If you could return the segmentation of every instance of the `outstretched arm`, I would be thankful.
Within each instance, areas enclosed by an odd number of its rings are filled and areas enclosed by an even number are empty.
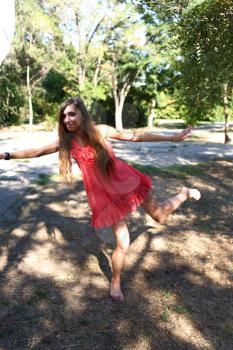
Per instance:
[[[107,125],[101,124],[96,126],[98,129],[105,138],[111,138],[119,140],[129,141],[136,142],[157,142],[164,141],[177,142],[182,141],[187,138],[191,131],[192,131],[192,127],[190,126],[180,132],[173,134],[175,135],[168,136],[162,135],[146,132],[133,132],[119,131],[116,129]]]
[[[17,151],[9,152],[10,158],[10,159],[14,159],[33,158],[38,157],[49,154],[57,152],[59,148],[59,140],[54,141],[54,142],[42,147],[38,148],[34,148]],[[5,159],[6,157],[6,153],[0,153],[0,159]]]

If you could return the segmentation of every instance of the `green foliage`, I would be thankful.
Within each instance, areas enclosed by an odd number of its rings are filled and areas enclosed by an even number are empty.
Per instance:
[[[85,101],[96,122],[105,122],[114,125],[114,103],[124,93],[123,121],[125,127],[145,126],[155,104],[155,118],[185,118],[187,122],[193,124],[201,120],[222,120],[223,108],[223,84],[228,82],[229,92],[229,106],[232,110],[233,42],[233,23],[232,19],[233,7],[231,0],[187,0],[135,1],[138,6],[132,6],[131,2],[110,1],[107,8],[102,0],[88,6],[89,16],[86,16],[86,3],[65,0],[61,3],[56,0],[40,1],[25,0],[17,3],[17,28],[11,53],[0,69],[0,125],[8,125],[27,121],[28,115],[27,67],[30,67],[30,84],[33,95],[32,100],[36,122],[46,122],[51,128],[56,122],[58,109],[63,100],[71,96],[81,95]],[[140,10],[140,16],[135,12]]]
[[[50,103],[55,102],[61,102],[66,97],[66,93],[64,90],[65,86],[69,83],[68,82],[65,75],[54,69],[51,69],[48,73],[45,78],[42,82],[42,86],[45,90],[45,95],[46,101]]]
[[[22,89],[20,87],[20,75],[18,71],[13,64],[9,63],[3,63],[0,68],[0,126],[15,124],[20,124],[20,110],[24,103],[25,102]]]
[[[192,121],[201,120],[209,120],[214,118],[214,109],[221,104],[223,104],[223,83],[232,83],[233,71],[233,64],[232,60],[233,50],[233,42],[232,38],[233,32],[233,24],[232,20],[233,6],[232,2],[227,0],[223,1],[208,1],[191,2],[184,13],[180,22],[179,35],[182,41],[182,54],[183,58],[180,62],[179,68],[182,73],[181,85],[182,87],[182,100],[188,108],[189,113],[189,117]]]
[[[228,83],[230,97],[232,88],[233,63],[232,59],[233,53],[233,23],[232,19],[233,9],[233,4],[231,0],[162,0],[158,2],[152,1],[143,1],[139,2],[139,10],[144,13],[144,18],[149,24],[161,22],[167,24],[168,28],[167,33],[170,38],[174,37],[177,40],[171,44],[177,48],[177,56],[174,62],[174,71],[179,72],[178,79],[174,80],[172,86],[176,88],[177,93],[176,96],[177,102],[180,106],[179,110],[186,112],[186,122],[194,124],[199,120],[214,120],[217,107],[223,104],[223,84]],[[171,51],[167,46],[167,54],[169,55]],[[155,42],[160,40],[156,38]]]

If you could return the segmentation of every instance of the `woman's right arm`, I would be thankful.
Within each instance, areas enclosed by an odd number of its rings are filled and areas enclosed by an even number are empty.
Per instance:
[[[35,148],[27,149],[19,151],[15,151],[9,152],[10,156],[10,159],[14,159],[33,158],[38,157],[49,154],[57,152],[59,149],[59,141],[58,139],[52,143],[49,144],[39,148]],[[0,153],[0,159],[4,159],[5,157],[5,153]]]

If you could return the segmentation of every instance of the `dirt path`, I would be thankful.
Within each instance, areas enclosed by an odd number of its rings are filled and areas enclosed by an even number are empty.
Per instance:
[[[112,142],[116,155],[127,161],[148,166],[165,167],[173,165],[191,165],[216,159],[233,159],[233,143],[226,145],[223,144],[223,126],[219,124],[205,125],[194,130],[189,141],[178,143],[165,142],[163,143],[148,143],[119,142],[112,139]],[[12,160],[9,162],[0,161],[0,195],[2,200],[0,202],[0,212],[5,214],[10,207],[14,204],[15,199],[18,200],[30,185],[32,181],[40,181],[41,177],[54,174],[58,174],[58,155],[54,154],[39,158],[22,160]],[[54,141],[57,137],[57,132],[47,132],[35,129],[32,133],[26,131],[19,127],[16,127],[2,130],[0,137],[0,151],[8,151],[33,147],[37,147]],[[156,133],[172,134],[180,129],[163,125],[151,130]],[[80,179],[80,172],[76,164],[74,164],[74,171]],[[230,135],[233,141],[233,133],[231,130]],[[6,191],[10,186],[11,192]],[[145,128],[141,130],[148,131]]]
[[[166,225],[156,225],[140,210],[129,216],[128,221],[132,240],[123,277],[123,286],[127,301],[122,304],[112,302],[108,297],[110,270],[109,261],[112,249],[112,239],[108,230],[101,233],[93,231],[90,225],[90,214],[87,204],[82,182],[78,181],[75,191],[70,191],[57,183],[50,182],[44,185],[30,184],[23,198],[19,196],[5,214],[1,221],[0,246],[1,251],[0,296],[0,348],[4,350],[35,349],[48,350],[90,349],[105,350],[113,349],[132,350],[230,350],[232,346],[233,330],[232,238],[233,226],[232,212],[233,200],[231,195],[233,174],[232,160],[213,161],[193,168],[184,168],[182,172],[172,170],[162,173],[155,171],[151,174],[157,194],[160,200],[175,193],[175,189],[183,183],[200,188],[202,195],[202,201],[185,203],[168,221]],[[10,186],[6,189],[6,198],[15,195],[15,189]]]

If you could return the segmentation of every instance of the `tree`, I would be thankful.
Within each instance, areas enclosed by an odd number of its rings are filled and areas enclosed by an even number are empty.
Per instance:
[[[181,65],[181,70],[183,74],[183,84],[187,91],[184,96],[191,115],[195,120],[207,112],[212,112],[215,106],[219,105],[223,105],[225,124],[225,143],[230,141],[228,134],[228,104],[233,85],[233,64],[232,60],[233,50],[233,23],[232,19],[233,11],[233,5],[231,1],[227,0],[221,1],[220,0],[214,1],[211,0],[207,1],[191,2],[183,13],[183,17],[179,29],[180,35],[183,39],[182,52],[184,59]],[[191,72],[191,79],[187,78],[187,71]]]
[[[57,47],[61,42],[61,34],[56,24],[56,17],[52,16],[53,8],[49,8],[43,1],[33,1],[25,0],[22,7],[20,2],[17,2],[16,11],[17,17],[16,28],[16,35],[14,43],[14,57],[22,67],[22,78],[25,80],[28,101],[29,115],[29,125],[32,126],[33,122],[33,92],[37,86],[55,64],[59,57],[59,53]]]
[[[15,124],[19,124],[20,120],[20,108],[22,108],[25,102],[25,98],[21,88],[20,71],[19,66],[14,64],[8,59],[6,59],[0,68],[0,126]]]
[[[60,19],[60,25],[63,31],[67,43],[72,46],[76,54],[75,58],[72,59],[72,66],[67,72],[67,77],[70,83],[66,90],[71,94],[80,94],[85,100],[89,107],[95,99],[105,100],[108,86],[105,80],[105,76],[101,74],[101,70],[104,63],[104,56],[107,49],[107,37],[112,30],[119,25],[118,17],[114,15],[116,6],[115,1],[103,1],[99,0],[89,4],[85,1],[70,1],[67,0],[57,6],[57,12]]]
[[[126,4],[122,4],[119,15],[121,25],[115,28],[109,35],[107,39],[108,49],[105,54],[106,62],[104,68],[104,70],[108,76],[111,83],[111,87],[115,105],[115,125],[119,130],[123,129],[123,125],[122,114],[125,101],[131,87],[139,81],[144,69],[149,61],[149,51],[145,46],[146,42],[145,37],[145,29],[143,21],[140,18],[131,5]]]
[[[145,9],[146,15],[149,17],[151,12],[155,13],[159,20],[169,24],[170,28],[170,33],[177,36],[177,48],[180,48],[180,60],[177,68],[181,74],[181,78],[179,82],[181,101],[185,106],[188,113],[188,121],[194,123],[199,120],[203,120],[213,113],[215,107],[220,104],[224,106],[225,126],[225,142],[229,142],[229,137],[227,134],[228,114],[228,110],[227,106],[232,89],[233,61],[232,63],[233,47],[233,23],[232,19],[233,9],[233,5],[231,0],[194,0],[190,1],[184,0],[175,1],[171,0],[161,0],[159,3],[146,1],[146,7],[140,1],[140,8]]]

